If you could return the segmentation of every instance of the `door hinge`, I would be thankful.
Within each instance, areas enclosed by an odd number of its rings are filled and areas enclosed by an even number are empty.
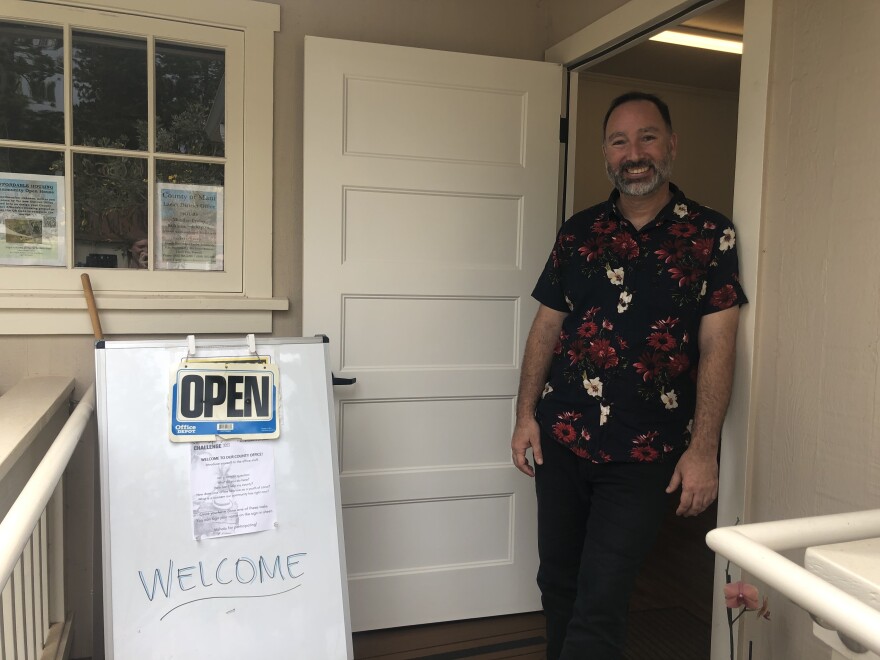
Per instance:
[[[560,143],[564,144],[568,144],[568,130],[569,122],[567,117],[560,117],[559,132],[559,139]]]

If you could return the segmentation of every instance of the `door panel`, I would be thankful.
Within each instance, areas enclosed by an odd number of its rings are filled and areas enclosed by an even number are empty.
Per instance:
[[[304,334],[328,334],[335,374],[358,379],[356,385],[336,388],[344,526],[353,630],[366,630],[540,609],[535,577],[537,565],[534,484],[511,467],[509,453],[520,359],[536,305],[529,295],[553,240],[556,225],[560,67],[551,64],[306,37],[304,153]]]

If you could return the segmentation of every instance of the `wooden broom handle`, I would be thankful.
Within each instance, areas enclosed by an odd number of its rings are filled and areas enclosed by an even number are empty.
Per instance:
[[[104,339],[103,333],[95,302],[95,300],[88,273],[83,273],[81,276],[82,285],[90,317],[95,339],[99,341]]]

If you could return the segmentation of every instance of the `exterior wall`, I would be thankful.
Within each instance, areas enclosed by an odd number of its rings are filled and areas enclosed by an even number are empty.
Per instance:
[[[878,102],[880,10],[874,0],[853,0],[831,3],[820,0],[775,0],[768,131],[757,344],[753,383],[755,408],[748,519],[752,522],[880,508],[880,262],[875,255],[880,233],[876,210],[880,205],[880,193],[872,162],[880,140],[880,126],[876,120]],[[826,659],[830,652],[813,637],[806,613],[771,592],[772,623],[746,619],[746,638],[755,640],[754,657],[807,660]],[[801,562],[802,551],[791,556]]]
[[[302,269],[302,127],[303,37],[307,35],[543,61],[546,48],[624,4],[624,0],[602,0],[588,3],[576,0],[481,0],[477,2],[470,0],[335,0],[329,2],[318,0],[281,0],[281,32],[276,38],[275,132],[274,269],[274,295],[287,296],[291,303],[289,311],[276,314],[272,333],[277,336],[296,336],[301,333]]]
[[[612,188],[605,174],[602,150],[601,124],[608,106],[614,97],[634,89],[657,94],[670,106],[674,127],[679,136],[678,154],[672,180],[692,199],[716,209],[728,217],[732,217],[737,124],[737,95],[717,90],[702,89],[585,73],[580,76],[578,88],[578,110],[575,172],[574,209],[580,211],[606,198]]]
[[[302,269],[302,138],[303,36],[310,35],[543,61],[544,49],[624,4],[626,0],[596,0],[589,3],[573,0],[399,0],[275,0],[281,7],[281,30],[275,38],[273,253],[273,294],[290,299],[290,311],[275,314],[273,336],[296,336],[301,333]],[[65,484],[65,525],[82,533],[77,538],[78,548],[68,547],[66,578],[69,608],[76,610],[73,658],[103,658],[101,608],[99,525],[96,521],[97,431],[93,424],[87,430],[71,461]],[[0,336],[0,393],[5,392],[22,378],[39,375],[69,375],[76,379],[75,399],[79,399],[94,380],[94,350],[91,336]],[[92,591],[100,596],[92,601]]]

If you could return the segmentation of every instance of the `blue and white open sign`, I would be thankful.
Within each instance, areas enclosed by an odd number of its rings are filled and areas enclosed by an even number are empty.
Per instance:
[[[170,439],[177,442],[204,441],[218,436],[239,439],[271,439],[279,437],[278,415],[279,405],[278,383],[279,377],[277,366],[269,363],[251,364],[217,362],[212,364],[194,363],[180,365],[172,375]]]

